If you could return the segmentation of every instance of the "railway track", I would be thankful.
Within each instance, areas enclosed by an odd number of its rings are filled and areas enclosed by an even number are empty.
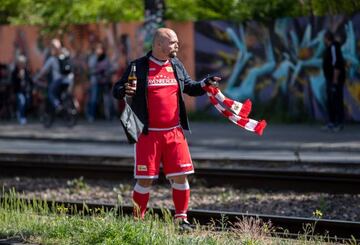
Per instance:
[[[200,165],[196,167],[196,172],[193,178],[201,179],[204,184],[208,186],[217,186],[230,185],[236,188],[258,188],[278,190],[309,191],[315,192],[338,193],[360,193],[360,188],[353,188],[360,185],[360,174],[297,171],[262,168],[243,168],[203,167]],[[115,157],[104,157],[64,155],[18,154],[0,154],[0,176],[52,177],[59,178],[77,178],[81,176],[85,178],[100,179],[133,179],[133,170],[132,159]]]
[[[196,209],[198,210],[188,210],[188,220],[195,221],[201,225],[215,225],[216,230],[219,231],[229,230],[233,224],[245,219],[260,219],[264,222],[271,222],[272,226],[275,228],[272,235],[280,237],[291,238],[298,238],[299,234],[304,234],[304,226],[308,224],[315,228],[313,235],[327,236],[332,241],[338,241],[353,239],[360,242],[360,222],[356,222],[337,220],[306,218],[269,215],[253,214],[233,212],[216,211],[210,210]],[[49,206],[56,205],[66,207],[70,210],[80,210],[86,215],[95,210],[106,210],[104,211],[115,210],[120,215],[132,215],[133,210],[131,206],[124,206],[118,207],[114,205],[97,203],[68,202],[56,201],[47,201]],[[160,217],[164,216],[164,210],[157,208],[153,208],[152,212]],[[173,214],[174,214],[174,210],[168,210]],[[26,200],[31,203],[35,200]],[[5,200],[2,197],[0,203]],[[287,233],[283,232],[287,229]],[[70,216],[72,214],[69,210]]]

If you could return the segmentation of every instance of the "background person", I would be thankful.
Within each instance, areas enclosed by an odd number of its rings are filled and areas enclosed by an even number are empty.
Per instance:
[[[33,84],[30,72],[27,67],[27,59],[24,55],[19,55],[16,60],[14,69],[11,74],[11,81],[16,97],[16,113],[18,121],[22,125],[27,123],[26,113],[27,109],[31,104]]]
[[[342,130],[344,125],[344,112],[343,89],[345,81],[345,62],[341,51],[341,47],[339,43],[334,39],[334,35],[328,30],[324,35],[324,41],[326,48],[323,57],[323,71],[325,76],[326,82],[327,104],[328,118],[328,122],[325,128],[336,132]]]
[[[91,54],[88,60],[88,64],[90,85],[90,91],[88,103],[87,116],[88,121],[92,122],[95,120],[98,102],[99,102],[99,98],[103,98],[103,107],[104,115],[107,120],[112,120],[114,113],[114,107],[111,95],[111,78],[113,71],[112,66],[108,57],[104,46],[102,43],[98,43],[95,48],[95,52]]]
[[[11,81],[10,77],[11,77],[9,66],[9,65],[4,63],[0,63],[0,119],[11,119],[13,110],[12,109],[11,94],[12,96],[11,89]]]

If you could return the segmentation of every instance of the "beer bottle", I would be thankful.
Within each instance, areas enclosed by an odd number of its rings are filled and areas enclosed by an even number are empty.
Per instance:
[[[137,82],[136,70],[136,66],[134,62],[131,67],[131,69],[130,73],[128,77],[128,82],[131,87],[136,88]]]

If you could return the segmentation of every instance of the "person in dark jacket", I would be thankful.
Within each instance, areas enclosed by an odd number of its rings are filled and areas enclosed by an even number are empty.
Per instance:
[[[112,99],[111,94],[111,77],[113,70],[111,63],[107,55],[105,47],[102,43],[97,43],[95,48],[95,52],[89,57],[88,64],[89,71],[90,89],[90,94],[89,98],[87,114],[87,118],[89,122],[94,122],[96,115],[96,110],[100,95],[103,100],[104,115],[107,120],[111,120],[113,116],[114,108]]]
[[[324,35],[324,41],[326,48],[323,57],[323,71],[325,76],[326,82],[327,103],[328,117],[328,122],[326,126],[326,129],[336,132],[343,129],[344,121],[344,109],[343,94],[343,90],[345,79],[345,62],[341,51],[341,47],[339,43],[334,39],[334,35],[328,30]]]
[[[134,175],[137,180],[133,193],[133,200],[135,205],[134,214],[136,218],[143,218],[145,214],[151,185],[154,179],[158,178],[160,163],[162,163],[164,174],[171,181],[175,213],[175,220],[183,230],[192,228],[187,219],[187,212],[190,195],[190,188],[186,175],[194,173],[193,166],[183,129],[190,130],[183,95],[185,93],[191,96],[200,96],[206,93],[202,87],[206,85],[217,86],[220,77],[210,77],[199,82],[192,80],[177,56],[179,46],[177,35],[173,30],[166,28],[159,28],[154,35],[152,49],[147,55],[132,62],[122,77],[113,87],[114,98],[121,99],[126,96],[131,98],[131,108],[144,125],[142,132],[135,146],[135,164]],[[136,65],[137,86],[132,86],[128,82],[128,77],[133,63]]]
[[[32,90],[33,84],[29,70],[27,68],[27,61],[26,56],[20,55],[17,59],[13,70],[11,74],[11,80],[15,95],[16,95],[17,113],[17,118],[20,124],[23,125],[27,123],[26,112],[28,106],[30,105],[32,96]]]

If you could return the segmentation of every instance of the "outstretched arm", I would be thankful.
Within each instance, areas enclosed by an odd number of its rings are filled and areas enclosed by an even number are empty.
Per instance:
[[[183,82],[184,85],[183,92],[189,95],[190,96],[200,96],[206,93],[205,92],[202,88],[201,83],[202,82],[195,81],[191,79],[184,66],[178,59],[176,63],[174,66],[176,70],[177,78],[178,79]]]

